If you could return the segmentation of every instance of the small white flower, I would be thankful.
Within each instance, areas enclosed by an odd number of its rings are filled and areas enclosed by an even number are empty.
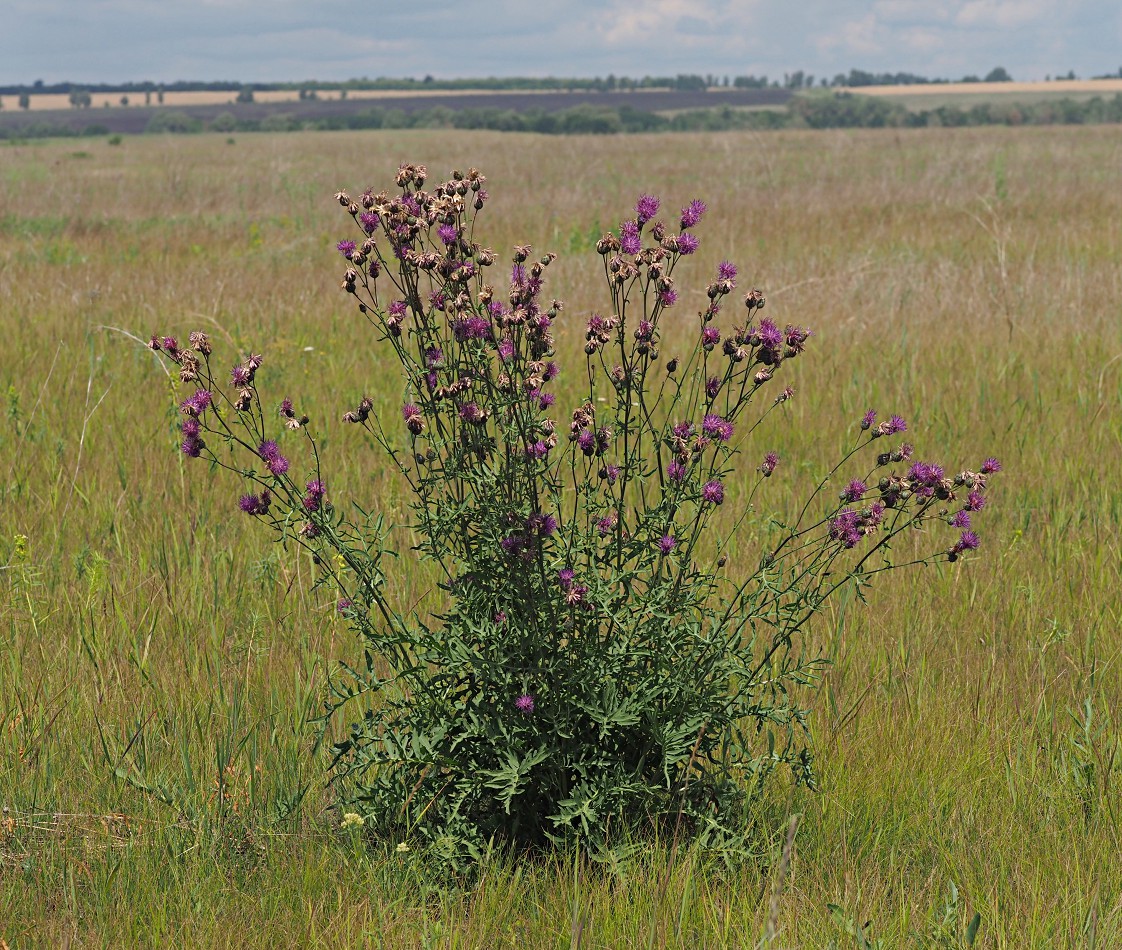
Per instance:
[[[364,819],[360,814],[353,812],[346,812],[343,817],[340,827],[344,829],[355,827],[360,827],[364,825]]]
[[[409,844],[405,842],[402,842],[397,845],[396,850],[399,853],[405,853],[411,851]]]

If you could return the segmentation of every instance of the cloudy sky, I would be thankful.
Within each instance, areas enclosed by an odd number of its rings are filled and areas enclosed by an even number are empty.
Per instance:
[[[1039,79],[1073,70],[1082,78],[1122,68],[1122,4],[1115,0],[602,0],[556,0],[539,5],[532,0],[423,0],[416,2],[313,0],[4,0],[0,5],[0,84],[71,80],[85,83],[146,80],[227,79],[250,81],[392,77],[538,76],[663,75],[680,73],[767,74],[774,79],[797,69],[822,77],[856,68],[954,78],[1003,65],[1016,79]]]

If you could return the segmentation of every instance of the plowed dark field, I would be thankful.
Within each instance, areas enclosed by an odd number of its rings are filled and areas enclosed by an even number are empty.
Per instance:
[[[225,103],[209,105],[158,107],[143,106],[0,113],[0,126],[15,128],[46,124],[80,131],[94,125],[110,132],[129,133],[143,132],[154,114],[164,108],[208,122],[222,113],[230,113],[240,120],[260,120],[270,115],[283,114],[302,120],[312,120],[363,113],[375,108],[400,110],[409,113],[441,107],[455,111],[488,108],[525,112],[537,110],[556,112],[582,105],[612,107],[630,106],[645,112],[731,107],[746,107],[785,104],[792,94],[787,90],[771,88],[703,91],[667,91],[598,93],[589,91],[535,93],[497,93],[485,92],[453,95],[441,94],[379,98],[369,97],[340,100],[310,100],[275,103]]]

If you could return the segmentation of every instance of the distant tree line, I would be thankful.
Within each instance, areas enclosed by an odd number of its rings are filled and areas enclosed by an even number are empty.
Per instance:
[[[413,112],[377,106],[348,115],[333,115],[311,120],[281,111],[259,119],[246,119],[225,111],[207,123],[179,110],[158,110],[147,123],[148,133],[267,132],[315,130],[435,128],[474,129],[545,134],[612,134],[650,132],[794,129],[951,127],[993,125],[1122,124],[1122,93],[1111,98],[1096,97],[1086,101],[1067,99],[1029,103],[983,103],[965,108],[947,105],[913,112],[883,99],[842,92],[836,94],[794,97],[785,108],[737,109],[728,107],[686,110],[667,116],[624,105],[619,108],[584,104],[560,111],[483,108],[452,109],[444,106]],[[58,122],[45,121],[16,127],[0,124],[0,139],[109,134],[109,127],[93,122],[79,132]]]
[[[368,90],[457,91],[587,91],[612,92],[648,89],[673,90],[692,90],[719,88],[784,88],[796,90],[818,87],[851,88],[884,85],[907,85],[990,82],[1010,82],[1014,79],[1004,67],[996,66],[984,75],[967,75],[958,79],[932,78],[907,72],[875,73],[855,68],[828,79],[798,70],[773,79],[765,75],[726,75],[685,73],[673,75],[633,77],[611,74],[601,77],[499,77],[440,79],[427,75],[422,78],[355,78],[340,82],[305,80],[296,82],[248,83],[230,80],[83,84],[68,82],[48,84],[39,79],[30,85],[0,86],[0,95],[18,96],[56,94],[85,96],[94,94],[143,95],[145,104],[162,103],[167,92],[231,92],[240,102],[253,101],[253,92],[278,91],[296,91],[301,99],[317,99],[322,92]],[[1074,70],[1055,75],[1055,79],[1076,79]],[[1122,78],[1122,67],[1116,73],[1093,77],[1097,79]]]
[[[339,90],[402,90],[425,91],[467,90],[490,91],[503,90],[592,91],[611,92],[644,89],[696,90],[710,88],[809,88],[816,85],[816,77],[798,69],[778,79],[751,75],[686,74],[634,77],[610,75],[591,77],[494,77],[455,79],[438,79],[428,75],[422,78],[360,78],[337,82],[310,80],[293,82],[251,83],[228,80],[209,81],[139,82],[90,84],[65,81],[51,84],[38,80],[31,84],[0,86],[0,95],[33,95],[82,93],[144,95],[149,98],[160,92],[232,92],[236,94],[270,91],[296,91],[303,98],[316,98],[319,92]],[[848,74],[839,74],[829,81],[824,76],[817,80],[819,86],[848,87],[893,84],[919,84],[952,82],[1011,81],[1005,68],[997,67],[983,77],[967,76],[959,80],[931,79],[909,73],[873,73],[852,68]]]

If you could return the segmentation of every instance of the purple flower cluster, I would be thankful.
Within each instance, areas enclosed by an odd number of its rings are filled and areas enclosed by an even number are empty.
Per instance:
[[[302,501],[303,507],[309,512],[321,509],[326,492],[325,484],[320,480],[317,479],[306,482],[306,493]]]
[[[453,334],[457,341],[462,342],[472,339],[479,340],[487,340],[493,336],[490,322],[486,319],[478,316],[471,316],[452,321],[451,327]]]
[[[565,597],[566,604],[571,607],[580,605],[588,609],[589,605],[586,598],[588,587],[575,581],[575,573],[571,568],[565,567],[558,572],[558,584]]]
[[[267,514],[270,506],[271,497],[268,489],[263,489],[260,495],[254,494],[247,494],[242,496],[239,500],[239,509],[248,515],[262,515]]]
[[[842,509],[830,523],[828,536],[831,540],[840,542],[846,549],[855,547],[864,535],[874,531],[881,521],[885,510],[884,504],[878,501],[869,507],[859,511],[847,507]]]
[[[211,392],[205,389],[199,389],[180,404],[180,410],[184,415],[192,417],[198,417],[210,407],[212,403],[212,396]]]
[[[677,542],[676,538],[672,535],[667,533],[657,540],[656,545],[660,553],[665,556],[670,554],[676,546]]]
[[[481,425],[487,421],[487,412],[480,407],[476,402],[472,401],[462,404],[459,408],[458,412],[460,419],[466,423],[473,425]]]
[[[763,461],[759,468],[764,477],[770,477],[775,470],[780,460],[778,455],[773,452],[767,452]]]
[[[543,537],[549,537],[558,529],[558,521],[554,515],[540,512],[534,512],[526,519],[526,528],[527,532]]]
[[[624,254],[633,255],[639,254],[642,248],[642,245],[639,232],[639,225],[634,221],[630,221],[621,222],[620,229],[620,249]]]
[[[723,503],[724,499],[724,489],[722,483],[718,480],[710,480],[702,487],[701,496],[703,501],[708,504],[719,505]]]
[[[701,200],[695,199],[686,207],[681,210],[680,224],[682,231],[693,227],[698,224],[707,210],[705,203]]]
[[[942,484],[945,477],[944,469],[940,465],[921,462],[916,462],[912,466],[908,474],[912,487],[913,494],[919,497],[931,497]]]
[[[273,440],[265,440],[258,447],[258,453],[271,473],[278,478],[283,475],[289,470],[289,461],[281,454],[277,443]]]
[[[700,245],[700,241],[695,235],[688,233],[683,233],[677,239],[677,244],[678,252],[683,255],[691,255],[697,251]]]
[[[710,413],[703,418],[702,425],[702,432],[708,437],[719,442],[726,442],[732,437],[734,430],[733,424],[716,414]]]
[[[638,221],[640,227],[652,219],[657,213],[660,206],[660,201],[658,197],[645,194],[639,197],[635,209]]]
[[[336,248],[347,260],[351,259],[357,247],[356,243],[352,240],[342,240],[337,243]]]
[[[419,435],[425,429],[425,422],[421,411],[419,407],[411,403],[403,404],[402,411],[403,419],[409,432],[415,435]]]
[[[533,694],[523,694],[516,698],[514,704],[517,710],[524,715],[531,715],[535,710],[535,700]]]

